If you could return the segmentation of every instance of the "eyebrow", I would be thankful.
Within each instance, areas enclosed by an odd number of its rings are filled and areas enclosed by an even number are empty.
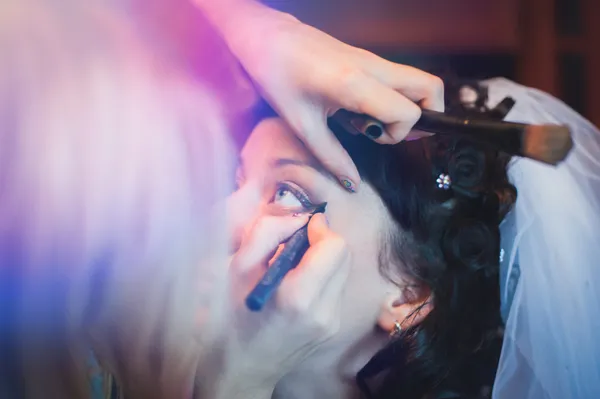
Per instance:
[[[312,168],[320,174],[329,179],[334,179],[330,172],[326,170],[323,166],[315,162],[298,160],[296,159],[280,158],[273,161],[272,164],[274,168],[279,168],[290,165]]]

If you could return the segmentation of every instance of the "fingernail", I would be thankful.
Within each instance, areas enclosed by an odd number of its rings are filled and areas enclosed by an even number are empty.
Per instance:
[[[366,128],[365,133],[366,136],[373,140],[377,140],[379,138],[383,135],[383,128],[377,125],[373,125]]]
[[[357,130],[372,140],[376,140],[382,136],[384,130],[383,125],[379,122],[375,120],[366,117],[364,118],[353,118],[350,122]]]
[[[294,218],[301,219],[309,219],[309,214],[305,212],[296,212],[290,215]]]
[[[356,192],[356,186],[350,179],[343,177],[345,178],[341,178],[340,181],[344,188],[348,191],[354,193]]]

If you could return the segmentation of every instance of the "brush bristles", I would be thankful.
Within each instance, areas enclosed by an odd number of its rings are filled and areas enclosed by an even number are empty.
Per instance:
[[[572,148],[573,144],[570,131],[568,127],[559,125],[531,125],[526,127],[522,139],[522,155],[551,165],[556,165],[565,159]]]

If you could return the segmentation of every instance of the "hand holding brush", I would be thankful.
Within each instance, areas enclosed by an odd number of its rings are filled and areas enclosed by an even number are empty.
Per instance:
[[[551,165],[556,165],[566,158],[573,146],[571,133],[568,127],[560,125],[533,125],[500,121],[491,119],[458,117],[440,112],[423,109],[421,115],[414,128],[425,132],[443,135],[460,136],[492,146],[508,154],[530,158]],[[341,110],[331,117],[330,123],[334,123],[353,134],[363,134],[375,140],[383,134],[384,128],[382,123],[370,117]]]

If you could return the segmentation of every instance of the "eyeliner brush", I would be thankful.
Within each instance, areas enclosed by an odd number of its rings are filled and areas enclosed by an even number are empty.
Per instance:
[[[248,309],[252,311],[261,311],[266,303],[272,296],[286,275],[297,266],[308,249],[309,244],[307,228],[311,217],[318,213],[324,213],[327,203],[324,203],[317,206],[310,214],[309,222],[293,234],[287,241],[283,249],[255,287],[247,297],[245,302]]]

